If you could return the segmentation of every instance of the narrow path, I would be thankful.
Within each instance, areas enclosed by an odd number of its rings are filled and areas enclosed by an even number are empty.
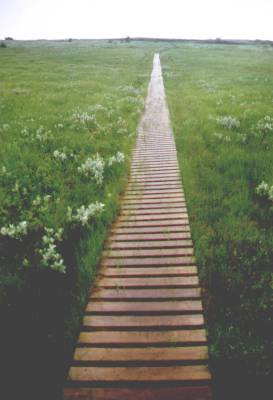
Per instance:
[[[95,286],[86,309],[82,327],[64,394],[64,399],[121,400],[199,400],[210,399],[210,375],[207,364],[208,355],[200,290],[186,206],[176,154],[176,148],[170,126],[159,57],[156,53],[144,115],[140,123],[138,138],[131,166],[131,174],[127,190],[123,198],[121,213],[114,225],[106,245]]]

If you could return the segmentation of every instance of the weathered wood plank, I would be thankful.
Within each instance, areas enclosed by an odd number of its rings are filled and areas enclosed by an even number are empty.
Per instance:
[[[199,299],[201,296],[201,288],[160,288],[160,290],[151,288],[138,289],[126,288],[120,288],[118,285],[114,288],[107,288],[96,286],[92,291],[91,295],[91,299],[108,300],[126,300],[124,301],[133,300],[158,300],[156,301],[179,299]]]
[[[72,388],[69,387],[65,388],[63,400],[68,400],[127,400],[131,399],[136,400],[164,400],[168,399],[175,400],[211,400],[211,389],[207,386],[195,386],[191,387],[187,386],[170,386],[166,387],[164,384],[164,387],[158,387],[150,388],[144,387],[140,388],[138,387],[134,388],[130,387],[122,388]]]
[[[71,367],[69,373],[69,378],[70,380],[86,382],[153,382],[175,382],[179,383],[183,382],[202,381],[208,381],[210,378],[210,374],[207,366],[204,365],[200,366],[182,366],[160,367],[115,367],[111,368],[95,367]]]
[[[139,257],[131,258],[107,258],[102,260],[101,265],[104,267],[120,267],[125,266],[129,267],[142,266],[182,266],[188,266],[195,265],[196,261],[194,257],[186,256],[176,256],[172,257],[164,256],[156,257],[154,256],[150,258],[143,258]]]
[[[182,247],[186,247],[187,243],[192,244],[191,237],[191,232],[166,232],[164,233],[142,233],[144,234],[138,233],[134,234],[130,233],[125,234],[119,233],[121,234],[110,234],[108,243],[110,243],[112,247],[116,243],[132,243],[136,242],[137,243],[144,242],[148,247],[150,242],[154,244],[156,242],[177,241],[182,243]]]
[[[106,345],[110,346],[119,345],[132,345],[139,346],[143,345],[147,346],[164,345],[174,346],[183,344],[188,345],[198,344],[203,345],[207,343],[206,331],[203,329],[195,329],[193,330],[177,330],[155,331],[113,331],[85,332],[81,332],[79,338],[79,344],[89,344],[94,346],[99,345]]]
[[[91,361],[96,362],[109,361],[116,362],[123,361],[123,362],[148,361],[158,362],[163,361],[199,361],[201,362],[208,359],[208,355],[207,346],[199,347],[163,347],[117,348],[84,348],[80,347],[76,349],[74,356],[74,361]]]
[[[164,313],[169,312],[169,313],[176,312],[202,312],[202,304],[200,300],[180,301],[161,301],[160,302],[154,301],[155,302],[148,301],[135,302],[131,301],[129,302],[121,301],[123,302],[103,301],[91,301],[87,304],[86,311],[94,313],[106,313],[123,312],[125,313],[132,312],[130,313],[143,312],[147,313],[152,312],[160,312]]]
[[[163,240],[153,240],[152,237],[151,240],[147,240],[140,241],[135,238],[135,240],[130,242],[128,238],[124,241],[109,239],[105,245],[105,248],[114,250],[121,249],[159,249],[164,249],[169,248],[173,249],[180,248],[178,249],[185,248],[189,248],[193,246],[192,241],[190,240],[173,240],[166,238]]]

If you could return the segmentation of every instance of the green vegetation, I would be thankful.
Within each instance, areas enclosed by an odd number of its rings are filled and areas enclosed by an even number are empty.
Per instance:
[[[12,43],[8,48],[1,51],[0,96],[0,251],[1,265],[0,278],[1,322],[3,327],[1,341],[1,357],[12,383],[4,376],[9,389],[2,398],[18,398],[13,391],[17,389],[27,398],[52,399],[61,388],[63,379],[81,321],[81,316],[100,255],[107,230],[118,210],[120,195],[127,181],[130,150],[135,139],[136,127],[143,108],[152,62],[152,52],[121,45],[117,47],[97,42],[77,41],[76,42]]]
[[[266,387],[272,376],[272,325],[273,205],[272,147],[273,141],[273,91],[273,49],[267,46],[177,45],[163,53],[161,59],[174,132],[176,139],[198,265],[203,288],[210,347],[210,358],[216,386],[215,391],[216,399],[270,398],[265,395]]]
[[[272,206],[273,78],[273,51],[268,44],[234,45],[146,41],[81,41],[72,39],[58,42],[9,42],[7,48],[0,47],[1,68],[0,73],[0,261],[0,304],[2,329],[1,354],[8,377],[3,378],[9,390],[2,398],[14,400],[16,389],[27,398],[59,400],[63,381],[81,321],[81,316],[107,231],[118,210],[119,196],[127,181],[130,151],[135,139],[136,126],[142,109],[151,70],[153,52],[160,52],[167,94],[183,178],[200,276],[203,288],[210,347],[210,357],[215,386],[215,400],[232,399],[266,399],[263,390],[272,375],[272,276],[273,255]]]

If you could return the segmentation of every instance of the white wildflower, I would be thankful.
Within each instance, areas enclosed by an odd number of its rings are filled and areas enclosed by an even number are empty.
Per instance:
[[[269,186],[267,182],[263,181],[257,186],[256,191],[256,193],[261,196],[267,196],[269,191]]]
[[[49,228],[45,227],[45,234],[42,238],[43,247],[38,251],[41,256],[42,260],[42,264],[44,267],[48,267],[58,272],[62,273],[66,273],[66,268],[64,265],[64,261],[61,255],[57,250],[56,242],[62,240],[63,231],[62,227],[55,231],[53,228]]]
[[[216,120],[219,125],[225,128],[232,129],[236,129],[240,127],[240,121],[234,117],[230,116],[224,116],[222,117],[217,117]]]
[[[9,224],[8,226],[2,227],[0,231],[2,236],[8,236],[12,238],[19,239],[23,239],[21,238],[27,234],[27,231],[28,225],[27,221],[23,221],[18,224],[19,225]]]
[[[71,207],[67,207],[67,212],[68,220],[71,221],[75,221],[81,223],[82,226],[86,226],[92,217],[93,217],[103,211],[104,205],[103,203],[96,202],[89,204],[86,208],[83,204],[80,208],[77,209],[75,214],[73,215]]]
[[[115,163],[120,163],[124,162],[125,158],[125,157],[124,153],[118,152],[117,151],[116,155],[109,157],[108,162],[108,166],[112,166]]]
[[[103,182],[103,175],[104,171],[105,163],[102,157],[97,153],[93,158],[88,158],[79,168],[78,166],[78,171],[84,176],[93,178],[98,185],[101,185]]]
[[[58,160],[62,162],[66,160],[67,159],[67,155],[63,152],[58,151],[60,150],[55,150],[53,153],[53,157]]]
[[[40,205],[42,201],[41,196],[37,195],[36,197],[32,202],[33,205],[35,206],[39,206]]]

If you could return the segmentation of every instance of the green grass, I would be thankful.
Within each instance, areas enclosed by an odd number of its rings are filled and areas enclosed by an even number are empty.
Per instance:
[[[27,234],[21,234],[20,239],[13,239],[5,235],[0,235],[0,301],[2,324],[1,353],[7,375],[4,379],[10,391],[2,397],[14,400],[16,391],[31,399],[59,400],[63,382],[81,322],[81,317],[96,270],[107,231],[118,210],[119,196],[126,184],[131,150],[151,70],[153,52],[160,52],[169,106],[177,145],[203,293],[209,339],[210,361],[214,379],[214,400],[251,398],[265,400],[264,390],[272,373],[272,221],[273,207],[270,198],[256,194],[256,188],[263,180],[272,186],[272,132],[263,119],[267,115],[272,117],[273,52],[270,46],[242,46],[157,42],[108,43],[104,41],[77,41],[71,42],[9,42],[7,48],[0,48],[0,228],[23,221],[28,221]],[[42,238],[46,227],[64,229],[62,241],[56,241],[57,250],[64,260],[66,274],[42,265],[39,249],[43,248]],[[105,167],[102,185],[80,174],[78,169],[88,158],[98,153],[106,161],[119,151],[125,154],[125,162]],[[90,219],[87,227],[68,219],[67,207],[72,207],[73,216],[78,208],[97,201],[105,204],[103,211]],[[53,156],[56,149],[68,157],[63,162]],[[37,196],[42,196],[41,204],[37,204]],[[47,202],[43,197],[47,195],[51,196]],[[234,119],[224,120],[229,115]]]
[[[14,391],[18,389],[29,398],[50,399],[59,398],[63,381],[81,321],[81,317],[91,284],[96,274],[96,268],[107,231],[119,208],[119,196],[124,189],[127,179],[131,147],[135,140],[136,127],[144,104],[152,63],[152,53],[148,48],[109,45],[105,42],[76,41],[78,42],[12,43],[6,48],[0,48],[1,67],[0,76],[0,182],[0,228],[18,225],[22,221],[27,221],[27,232],[18,233],[15,238],[2,233],[0,240],[1,265],[0,276],[0,302],[2,321],[4,328],[1,344],[4,348],[9,394],[5,393],[4,398],[16,398]],[[51,268],[54,263],[52,256],[45,266],[39,250],[46,251],[42,238],[45,234],[45,228],[63,229],[62,239],[54,241],[59,258],[62,257],[66,272],[62,273]],[[80,173],[78,169],[90,157],[94,157],[97,153],[104,159],[105,165],[102,184]],[[104,204],[104,210],[90,219],[86,225],[68,218],[67,208],[71,206],[74,217],[79,208],[99,201]],[[125,154],[125,162],[107,165],[108,159],[118,152]],[[65,155],[65,161],[53,156],[56,150]],[[10,384],[8,378],[15,379],[17,384]]]
[[[196,46],[182,45],[164,52],[161,60],[163,67],[167,95],[185,190],[198,266],[204,293],[204,300],[209,339],[210,361],[216,384],[215,393],[216,399],[231,398],[266,398],[263,385],[256,385],[259,380],[265,383],[267,377],[272,376],[272,298],[273,232],[272,228],[273,202],[266,196],[259,196],[255,190],[262,180],[273,186],[272,166],[273,162],[272,144],[273,140],[273,130],[272,119],[269,127],[263,129],[263,117],[268,116],[273,117],[272,105],[273,101],[273,52],[270,46]],[[226,115],[237,119],[241,125],[227,125],[223,119]],[[240,387],[245,393],[239,395]],[[255,388],[261,392],[255,394]]]

